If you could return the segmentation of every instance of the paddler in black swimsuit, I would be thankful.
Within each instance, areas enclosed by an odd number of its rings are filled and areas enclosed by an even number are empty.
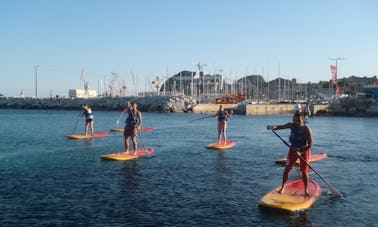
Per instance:
[[[142,126],[142,114],[137,109],[137,104],[136,102],[132,102],[130,106],[130,102],[128,102],[128,107],[123,111],[127,113],[128,113],[127,119],[126,119],[125,123],[126,123],[124,131],[124,136],[125,138],[124,142],[125,148],[125,153],[130,155],[129,150],[129,140],[131,136],[132,140],[134,151],[134,155],[137,155],[137,151],[138,147],[137,140],[138,129]]]
[[[227,128],[227,117],[228,119],[231,115],[226,111],[225,111],[223,106],[221,105],[220,104],[218,112],[214,115],[213,116],[215,119],[217,116],[218,120],[218,144],[221,144],[221,139],[223,135],[224,143],[225,145],[227,141],[227,136],[226,132]]]

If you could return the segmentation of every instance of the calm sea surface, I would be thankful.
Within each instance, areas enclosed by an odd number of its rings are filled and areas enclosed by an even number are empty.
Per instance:
[[[314,172],[309,175],[323,186],[323,195],[308,211],[294,214],[270,213],[259,210],[258,203],[262,196],[280,185],[284,166],[275,164],[275,160],[286,156],[287,148],[271,131],[266,130],[266,125],[288,123],[292,116],[233,116],[229,122],[228,137],[238,143],[235,148],[221,152],[205,149],[206,145],[216,140],[217,120],[212,118],[189,122],[207,115],[191,114],[143,113],[144,127],[155,127],[154,131],[141,132],[145,147],[155,149],[155,155],[149,158],[123,162],[101,161],[101,155],[123,151],[123,137],[121,133],[110,133],[109,128],[115,128],[121,112],[109,112],[95,111],[95,132],[109,132],[108,137],[85,140],[68,140],[65,135],[72,134],[79,115],[77,111],[29,110],[0,110],[0,226],[52,226],[211,226],[377,226],[378,190],[378,143],[377,136],[378,120],[374,118],[317,117],[308,119],[314,138],[313,152],[325,152],[329,155],[327,159],[310,164],[334,187],[345,196],[331,201],[327,195],[328,187]],[[83,133],[84,120],[80,119],[76,133]],[[294,180],[300,177],[297,170],[293,169],[290,180]],[[289,130],[279,130],[279,134],[287,140]],[[123,127],[123,119],[118,127]]]

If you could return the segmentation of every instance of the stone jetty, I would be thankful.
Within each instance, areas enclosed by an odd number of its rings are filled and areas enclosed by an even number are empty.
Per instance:
[[[115,111],[121,111],[127,106],[127,102],[137,102],[139,110],[143,112],[168,112],[181,113],[185,112],[202,113],[215,113],[219,108],[219,104],[214,104],[202,103],[198,104],[196,100],[190,96],[175,95],[169,96],[146,96],[140,97],[132,96],[128,97],[98,98],[44,98],[22,97],[0,97],[0,109],[44,109],[67,110],[76,110],[81,109],[84,104],[90,105],[94,110]],[[316,104],[309,106],[313,116],[345,116],[368,117],[378,117],[378,105],[376,100],[367,100],[345,99],[326,105]],[[294,109],[294,104],[223,104],[226,110],[233,110],[234,114],[249,115],[269,115],[292,114]]]
[[[149,112],[185,112],[192,111],[193,107],[197,102],[189,96],[176,95],[178,96],[157,96],[131,97],[97,98],[43,98],[21,97],[0,97],[0,109],[45,109],[68,110],[82,109],[82,105],[87,104],[96,110],[117,111],[121,111],[127,106],[127,102],[137,102],[140,111]]]

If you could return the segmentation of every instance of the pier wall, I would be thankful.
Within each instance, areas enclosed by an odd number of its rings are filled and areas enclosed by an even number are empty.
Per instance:
[[[235,114],[250,115],[271,115],[288,114],[292,114],[294,111],[295,104],[248,104],[244,105],[232,104],[222,104],[226,110],[233,110]],[[215,113],[219,108],[220,104],[199,104],[193,107],[193,112],[198,113]],[[314,116],[319,110],[325,111],[327,106],[328,105],[312,105],[310,109]]]

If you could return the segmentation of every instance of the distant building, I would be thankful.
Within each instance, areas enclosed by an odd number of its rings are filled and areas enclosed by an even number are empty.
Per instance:
[[[97,97],[97,91],[95,90],[90,90],[76,89],[73,89],[69,90],[69,97],[72,98],[92,98]]]
[[[376,84],[373,86],[364,86],[363,89],[363,93],[364,93],[368,95],[373,97],[374,98],[378,98],[378,83],[376,86]]]

